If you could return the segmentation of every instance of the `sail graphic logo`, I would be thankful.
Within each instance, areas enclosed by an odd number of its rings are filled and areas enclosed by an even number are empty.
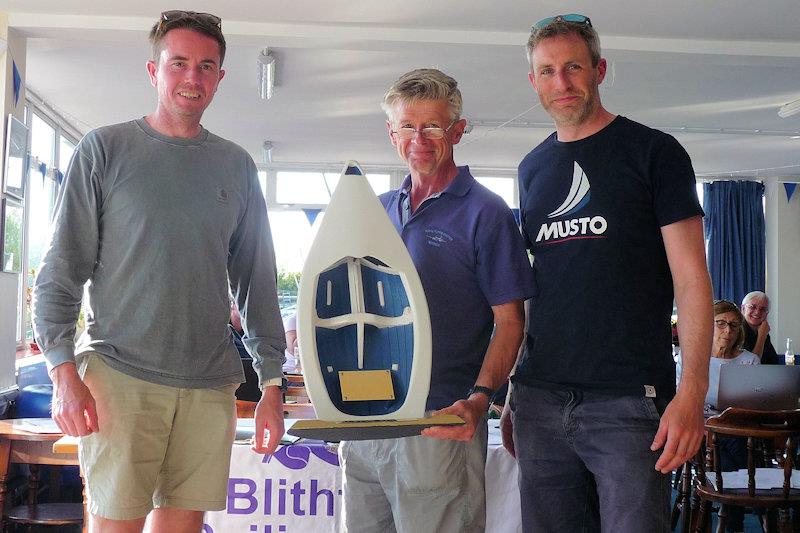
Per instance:
[[[545,222],[541,226],[536,239],[536,243],[551,244],[576,239],[603,238],[608,226],[606,219],[601,216],[590,216],[576,217],[550,222]],[[589,180],[581,166],[575,161],[573,169],[573,177],[570,189],[565,199],[560,206],[547,215],[548,219],[573,216],[587,205],[591,196]]]

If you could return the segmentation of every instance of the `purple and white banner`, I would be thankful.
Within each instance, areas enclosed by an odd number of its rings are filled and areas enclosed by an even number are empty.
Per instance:
[[[334,532],[338,531],[341,500],[341,473],[336,452],[321,444],[297,445],[281,446],[273,456],[269,457],[253,453],[247,445],[236,445],[233,449],[228,487],[227,507],[225,511],[207,513],[203,533],[279,533]]]
[[[203,533],[302,533],[323,532],[334,533],[339,531],[341,500],[341,474],[335,449],[321,444],[296,444],[280,447],[273,456],[267,457],[253,453],[247,445],[235,445],[232,454],[226,511],[207,513]],[[486,468],[487,530],[493,533],[521,533],[520,499],[517,484],[517,466],[515,461],[502,447],[496,420],[490,420],[489,443]]]

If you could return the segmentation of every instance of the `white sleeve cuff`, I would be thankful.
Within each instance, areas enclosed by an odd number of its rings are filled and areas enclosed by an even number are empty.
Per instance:
[[[267,380],[262,383],[262,391],[265,387],[270,386],[276,386],[281,387],[283,378],[279,377],[277,378],[272,378]]]

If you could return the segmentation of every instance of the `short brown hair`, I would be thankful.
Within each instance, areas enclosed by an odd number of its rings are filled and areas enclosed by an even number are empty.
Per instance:
[[[526,46],[526,52],[529,65],[532,70],[532,55],[535,48],[545,39],[561,35],[565,35],[574,34],[578,36],[586,43],[590,56],[593,68],[598,66],[601,56],[601,52],[599,38],[598,34],[590,24],[570,22],[564,20],[556,16],[556,19],[541,28],[533,27]]]
[[[153,59],[157,64],[162,47],[162,42],[167,33],[171,30],[185,28],[205,35],[217,41],[219,47],[221,68],[226,53],[226,42],[219,23],[211,23],[207,19],[211,17],[221,21],[217,16],[204,13],[199,13],[191,11],[168,11],[162,13],[158,20],[151,29],[149,39],[152,46]],[[179,15],[167,18],[167,13],[178,13]]]

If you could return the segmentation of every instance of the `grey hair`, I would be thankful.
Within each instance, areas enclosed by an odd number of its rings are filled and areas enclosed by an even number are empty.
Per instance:
[[[751,301],[756,299],[761,300],[765,300],[769,307],[769,298],[764,292],[760,291],[752,291],[744,296],[743,300],[741,305],[743,306]]]
[[[557,19],[550,23],[539,29],[534,27],[532,30],[526,46],[526,56],[530,67],[532,70],[532,56],[534,49],[538,46],[540,42],[546,39],[562,35],[574,34],[580,37],[584,41],[588,48],[590,55],[592,67],[597,67],[601,57],[601,51],[599,37],[594,28],[587,24],[570,22]]]
[[[389,89],[385,95],[381,106],[389,119],[393,119],[392,113],[395,105],[399,102],[406,103],[424,100],[444,100],[448,103],[451,121],[454,122],[460,119],[463,102],[457,81],[451,77],[436,69],[416,69],[402,75]]]

